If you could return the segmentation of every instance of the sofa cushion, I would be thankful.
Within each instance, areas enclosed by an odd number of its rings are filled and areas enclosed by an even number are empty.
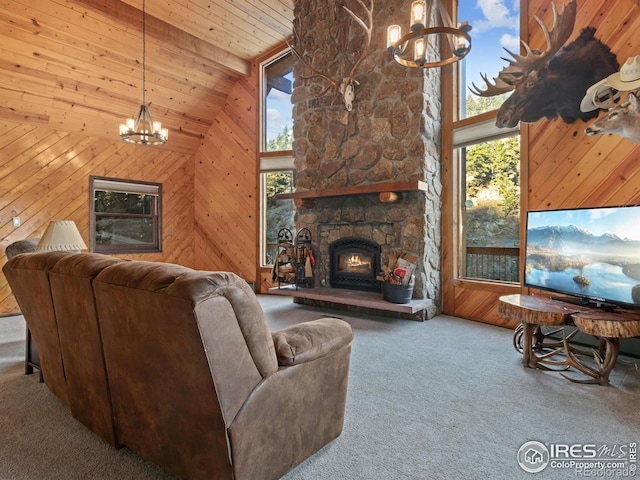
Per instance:
[[[97,315],[92,283],[94,278],[107,267],[126,260],[105,255],[90,253],[79,253],[64,257],[56,263],[49,273],[50,284],[57,322],[71,412],[74,417],[109,443],[118,446],[114,428],[107,374],[104,363],[100,327]]]
[[[183,266],[168,263],[136,261],[128,265],[121,265],[115,269],[111,269],[100,276],[100,281],[137,289],[151,291],[188,300],[195,306],[214,296],[222,296],[229,302],[256,366],[262,377],[266,377],[277,370],[277,361],[269,328],[260,305],[254,293],[244,280],[231,272],[211,272],[194,270]]]
[[[345,321],[335,318],[323,318],[317,320],[295,325],[273,333],[273,338],[279,365],[284,366],[289,366],[312,361],[318,358],[332,354],[350,344],[353,338],[352,328]]]
[[[55,252],[38,252],[15,256],[4,265],[3,271],[37,346],[41,362],[41,370],[47,387],[58,397],[68,404],[67,387],[56,319],[50,287],[49,278],[49,272],[59,260],[72,254],[68,252],[57,251]]]

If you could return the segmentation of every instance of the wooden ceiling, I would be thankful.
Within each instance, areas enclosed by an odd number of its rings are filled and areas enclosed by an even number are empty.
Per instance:
[[[67,132],[80,132],[99,137],[118,139],[118,126],[127,117],[136,116],[142,101],[142,0],[8,0],[0,4],[0,119],[43,125]],[[194,154],[225,102],[229,91],[240,76],[249,74],[253,60],[281,43],[290,35],[293,16],[293,0],[148,0],[146,4],[146,100],[153,118],[169,129],[169,141],[163,148]]]

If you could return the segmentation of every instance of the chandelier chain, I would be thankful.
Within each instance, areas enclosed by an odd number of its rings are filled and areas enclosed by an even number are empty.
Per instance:
[[[126,119],[125,123],[120,124],[119,131],[121,139],[126,142],[141,145],[161,145],[165,144],[168,138],[168,128],[162,128],[161,122],[154,122],[151,117],[146,101],[146,0],[142,0],[142,104],[136,118],[132,117]]]
[[[146,105],[146,19],[145,8],[146,0],[143,0],[142,7],[142,37],[143,41],[142,48],[142,100],[143,105]]]

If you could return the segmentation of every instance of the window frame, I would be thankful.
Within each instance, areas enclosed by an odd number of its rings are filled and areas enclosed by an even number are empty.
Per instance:
[[[451,133],[448,146],[451,162],[452,188],[451,203],[452,225],[452,250],[451,279],[461,286],[465,284],[511,287],[518,286],[518,283],[496,280],[474,278],[463,276],[462,260],[466,261],[465,241],[463,227],[464,215],[463,211],[464,193],[466,186],[463,156],[459,154],[460,149],[476,144],[513,136],[520,135],[520,228],[522,233],[522,213],[526,207],[526,201],[523,195],[525,191],[526,159],[522,147],[527,137],[526,132],[519,125],[510,129],[499,128],[495,125],[498,109],[492,110],[471,116],[466,115],[466,105],[464,118],[461,118],[461,105],[465,103],[463,77],[465,73],[463,59],[460,65],[454,67],[453,83],[450,89],[446,89],[451,96],[451,101],[447,102],[450,109],[447,116],[450,122]],[[453,11],[457,14],[459,1],[455,0],[451,3]],[[520,31],[523,31],[522,13],[520,19]],[[523,257],[520,253],[520,265]]]
[[[259,261],[262,268],[272,267],[272,264],[265,263],[267,251],[267,209],[266,174],[270,172],[281,171],[291,171],[293,176],[294,169],[294,161],[293,150],[273,151],[267,151],[267,141],[265,133],[266,123],[266,99],[265,92],[266,82],[265,69],[270,65],[287,55],[293,55],[291,48],[285,45],[282,49],[259,63],[259,105],[260,111],[259,134],[259,189],[260,199],[259,232],[260,237],[259,246]]]
[[[162,253],[162,183],[96,176],[89,176],[90,206],[90,251],[95,253],[112,254],[155,253]],[[96,244],[96,230],[98,216],[103,216],[104,212],[96,213],[95,208],[95,191],[109,191],[123,193],[143,195],[151,195],[156,197],[154,203],[155,211],[150,214],[127,214],[133,217],[152,218],[154,226],[153,233],[154,239],[152,243],[146,243],[139,246],[132,244]]]
[[[276,151],[278,150],[267,151],[267,141],[265,133],[265,128],[267,121],[266,115],[267,111],[266,106],[266,97],[265,93],[266,81],[265,69],[274,63],[277,62],[288,55],[294,55],[292,49],[288,45],[259,63],[259,71],[260,119],[259,132],[260,142],[260,148],[259,149],[261,157],[269,157],[269,153],[272,155],[277,152],[287,152],[291,157],[293,153],[292,150]]]
[[[456,214],[460,221],[458,222],[454,240],[456,247],[458,261],[454,265],[454,275],[457,280],[468,282],[481,282],[505,285],[519,285],[519,281],[502,280],[470,276],[467,275],[468,248],[478,248],[468,246],[465,225],[467,212],[465,203],[467,186],[466,181],[466,154],[460,154],[462,150],[475,145],[513,137],[518,137],[520,145],[520,152],[522,141],[519,128],[512,129],[497,134],[490,128],[478,127],[477,131],[473,128],[470,132],[485,131],[487,136],[472,137],[469,133],[459,133],[458,138],[459,143],[453,143],[452,157],[456,163],[456,170],[459,174],[456,184],[457,189],[454,206],[457,212]],[[522,182],[519,181],[520,229],[522,231]],[[519,167],[522,168],[522,155],[519,155]],[[453,138],[457,137],[454,132]]]

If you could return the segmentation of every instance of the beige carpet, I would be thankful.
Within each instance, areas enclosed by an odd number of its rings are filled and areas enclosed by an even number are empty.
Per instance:
[[[324,315],[340,316],[350,323],[355,331],[344,434],[283,478],[287,480],[344,479],[380,480],[405,479],[485,479],[494,480],[575,478],[575,469],[547,468],[536,474],[524,472],[517,463],[517,450],[527,441],[536,440],[544,444],[594,444],[600,448],[626,445],[640,440],[640,377],[634,359],[621,358],[611,376],[611,387],[572,384],[557,373],[525,369],[512,346],[512,331],[443,315],[424,323],[364,316],[296,305],[287,297],[263,296],[259,297],[273,330]],[[23,376],[24,324],[21,317],[0,318],[0,480],[93,479],[170,479],[174,477],[145,462],[125,448],[117,452],[69,416],[69,411],[33,376]]]

